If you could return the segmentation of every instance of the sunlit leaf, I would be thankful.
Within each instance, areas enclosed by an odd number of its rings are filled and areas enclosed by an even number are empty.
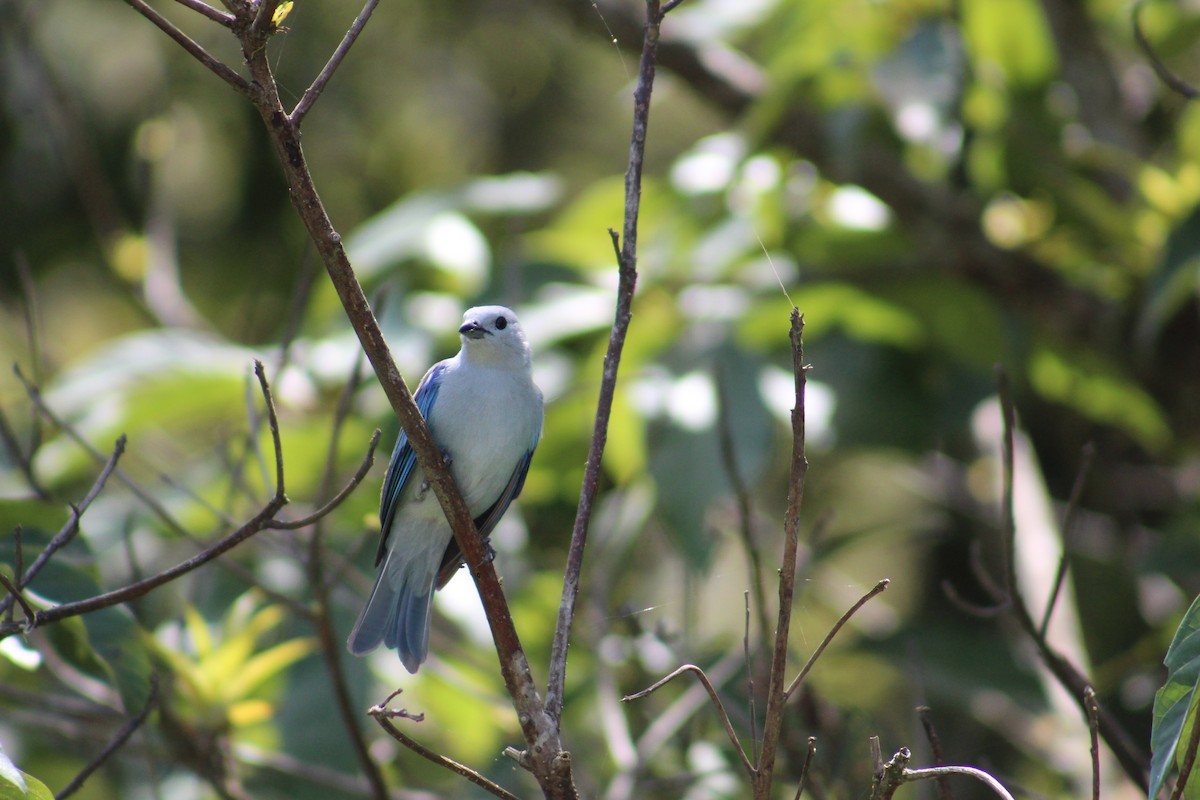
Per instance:
[[[1074,353],[1069,356],[1047,346],[1036,351],[1030,359],[1029,376],[1033,387],[1048,399],[1068,405],[1088,419],[1123,430],[1150,451],[1159,451],[1171,441],[1171,432],[1162,410],[1151,396],[1113,366],[1104,364],[1085,353]]]
[[[1164,660],[1168,671],[1166,681],[1155,695],[1151,744],[1152,753],[1149,798],[1156,798],[1169,769],[1175,764],[1179,745],[1187,740],[1187,734],[1196,721],[1197,689],[1200,684],[1200,598],[1196,598],[1182,619]]]
[[[285,0],[278,4],[272,16],[272,25],[277,28],[283,23],[294,7],[294,0]]]

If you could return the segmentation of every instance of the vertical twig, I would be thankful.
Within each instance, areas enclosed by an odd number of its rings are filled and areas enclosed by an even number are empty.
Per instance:
[[[783,722],[783,709],[788,695],[785,688],[788,646],[798,550],[799,522],[808,465],[805,450],[805,415],[804,394],[807,370],[804,360],[802,339],[804,320],[798,309],[793,307],[790,318],[790,335],[794,381],[795,405],[792,411],[792,457],[790,471],[788,501],[784,524],[785,536],[779,579],[779,609],[770,669],[760,757],[752,777],[753,796],[758,800],[766,800],[770,795],[776,751]]]
[[[158,677],[152,674],[150,682],[150,691],[145,704],[138,714],[126,722],[103,749],[62,789],[55,796],[55,800],[62,800],[80,789],[86,780],[114,753],[124,745],[133,734],[147,719],[157,699],[158,687]]]
[[[1094,689],[1089,685],[1085,690],[1083,700],[1087,712],[1092,766],[1092,800],[1100,800],[1100,764],[1099,755],[1098,718],[1099,708],[1097,703]]]
[[[794,800],[800,800],[805,788],[806,788],[809,771],[816,752],[816,737],[810,736],[807,741],[807,748],[805,758],[801,770],[796,791],[794,796]]]
[[[734,443],[728,387],[719,368],[716,375],[718,406],[718,438],[722,464],[733,488],[738,511],[739,524],[738,529],[750,566],[750,580],[758,615],[759,633],[764,639],[769,635],[768,611],[761,550],[754,541],[752,512],[749,489],[738,468]]]
[[[935,766],[942,766],[945,762],[940,740],[932,720],[931,708],[923,706],[916,709],[930,747]],[[939,776],[934,778],[939,800],[953,800],[953,795],[944,776]]]
[[[1070,493],[1064,513],[1061,530],[1062,544],[1062,552],[1038,632],[1040,637],[1046,637],[1052,615],[1065,580],[1074,524],[1083,488],[1095,457],[1095,445],[1090,442],[1082,449],[1082,460]]]
[[[556,727],[561,717],[566,673],[567,653],[591,515],[599,486],[601,465],[620,361],[632,314],[632,304],[637,278],[637,239],[643,165],[651,96],[655,75],[660,28],[665,12],[656,0],[647,0],[647,15],[636,87],[629,158],[625,179],[625,205],[622,237],[613,230],[609,231],[618,260],[618,285],[616,311],[605,358],[594,426],[568,555],[559,614],[554,637],[546,695],[546,711]]]

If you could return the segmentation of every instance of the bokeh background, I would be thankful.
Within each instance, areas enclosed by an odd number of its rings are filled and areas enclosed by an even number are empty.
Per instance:
[[[760,608],[746,613],[751,548],[760,554],[772,604],[786,494],[792,381],[787,333],[792,303],[805,313],[810,463],[791,661],[797,670],[839,614],[882,577],[892,586],[858,614],[817,665],[787,720],[779,794],[791,798],[808,735],[819,737],[809,790],[814,798],[863,796],[870,782],[869,735],[933,763],[914,708],[929,706],[948,761],[983,766],[1028,797],[1081,797],[1088,789],[1087,729],[1077,708],[1048,682],[1030,645],[1004,620],[978,618],[946,595],[984,602],[971,558],[998,567],[996,364],[1008,375],[1019,416],[1017,542],[1023,587],[1040,615],[1065,541],[1058,528],[1089,445],[1095,453],[1065,545],[1069,567],[1050,636],[1092,679],[1100,697],[1147,753],[1151,704],[1174,625],[1200,588],[1200,112],[1162,84],[1134,40],[1130,3],[1112,0],[687,0],[667,18],[651,115],[634,316],[621,372],[570,658],[564,733],[587,797],[735,798],[747,788],[715,715],[702,703],[675,718],[684,683],[632,704],[618,701],[685,661],[713,669],[738,731],[749,736],[748,695],[766,682]],[[0,570],[13,574],[19,530],[26,565],[88,490],[120,433],[130,437],[116,476],[83,518],[82,532],[30,589],[48,603],[89,595],[173,565],[251,516],[271,492],[271,455],[251,363],[261,358],[279,402],[291,515],[319,506],[357,467],[377,426],[384,450],[365,484],[322,523],[339,637],[370,586],[379,481],[397,426],[296,218],[259,119],[251,107],[119,0],[0,1],[0,395],[8,444],[0,461]],[[622,0],[388,0],[379,9],[303,127],[313,175],[410,385],[457,346],[455,330],[466,306],[494,301],[518,308],[548,403],[545,432],[521,500],[494,535],[499,567],[536,676],[543,682],[617,283],[608,228],[619,228],[642,7]],[[359,797],[365,790],[309,626],[297,609],[311,605],[309,531],[263,533],[214,564],[99,620],[74,621],[0,643],[0,746],[20,767],[58,790],[100,750],[160,676],[159,705],[147,725],[76,796],[87,798],[209,798],[241,786],[254,798]],[[499,753],[520,740],[468,576],[459,575],[436,604],[431,662],[410,678],[390,652],[344,662],[363,710],[403,686],[398,705],[426,716],[411,735],[527,797],[534,784]],[[352,4],[298,0],[270,51],[285,100],[299,98],[359,10]],[[1146,2],[1139,15],[1148,40],[1169,69],[1200,80],[1200,8],[1189,2]],[[481,797],[479,790],[400,749],[364,715],[360,722],[398,797]],[[233,67],[242,61],[228,32],[165,0],[160,10]],[[1107,798],[1139,794],[1104,753]],[[36,411],[11,365],[41,388],[60,425]],[[748,485],[749,546],[732,487]],[[748,670],[740,653],[748,623],[754,651]]]

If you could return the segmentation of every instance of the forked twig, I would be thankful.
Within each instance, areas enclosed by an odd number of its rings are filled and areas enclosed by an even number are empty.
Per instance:
[[[252,84],[221,61],[210,54],[199,44],[188,36],[143,0],[124,0],[131,6],[178,44],[204,66],[241,94],[249,96],[255,92]]]
[[[1200,96],[1200,92],[1185,80],[1174,73],[1162,62],[1145,36],[1140,23],[1140,15],[1143,2],[1140,0],[1133,5],[1131,12],[1132,27],[1135,39],[1149,61],[1153,70],[1163,83],[1186,99],[1191,100]]]
[[[62,789],[55,794],[56,800],[67,797],[77,791],[91,775],[112,755],[123,746],[138,728],[145,722],[157,701],[158,687],[158,675],[151,675],[148,697],[143,707],[136,716],[128,720],[117,732],[104,748]]]
[[[749,774],[754,775],[756,769],[747,756],[720,698],[715,688],[701,668],[692,664],[686,664],[679,667],[647,688],[622,698],[622,702],[628,702],[648,696],[682,674],[691,673],[695,675],[706,690],[716,710],[728,737],[733,744],[745,769]]]
[[[418,721],[423,720],[423,715],[412,715],[404,710],[391,710],[387,708],[388,703],[402,691],[398,689],[386,698],[382,703],[370,708],[367,713],[396,741],[431,762],[457,774],[495,796],[507,800],[519,800],[519,798],[493,782],[475,770],[428,748],[402,732],[391,721],[396,717]]]
[[[324,67],[296,105],[290,115],[292,123],[298,126],[313,106],[369,20],[380,0],[368,0]]]
[[[785,702],[801,683],[818,659],[840,630],[861,607],[888,587],[890,580],[885,578],[880,580],[872,589],[865,594],[848,610],[844,613],[826,635],[821,643],[812,654],[806,663],[784,692]]]

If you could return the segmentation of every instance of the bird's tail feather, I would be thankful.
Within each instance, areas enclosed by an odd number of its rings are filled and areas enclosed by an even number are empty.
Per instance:
[[[381,644],[397,650],[402,663],[410,673],[415,673],[427,656],[430,621],[432,608],[433,576],[415,576],[411,567],[394,575],[389,563],[396,554],[391,551],[380,569],[370,595],[347,641],[347,649],[356,656],[367,655]]]

